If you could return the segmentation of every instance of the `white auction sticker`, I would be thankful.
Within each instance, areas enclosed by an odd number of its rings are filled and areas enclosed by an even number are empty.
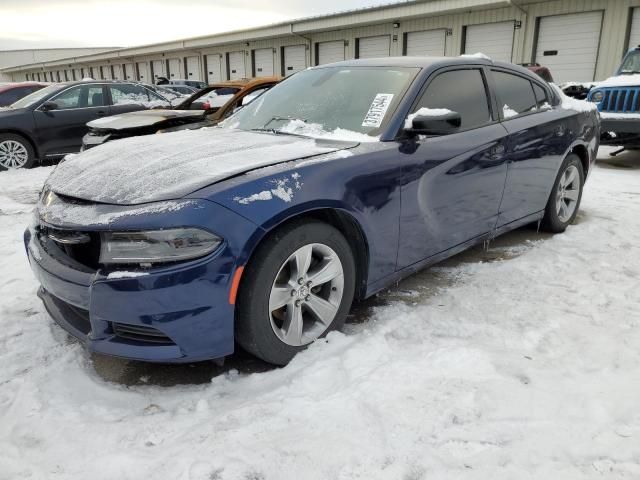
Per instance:
[[[367,114],[366,115],[362,124],[363,127],[371,127],[376,128],[380,127],[391,103],[394,97],[394,94],[381,93],[376,95]]]

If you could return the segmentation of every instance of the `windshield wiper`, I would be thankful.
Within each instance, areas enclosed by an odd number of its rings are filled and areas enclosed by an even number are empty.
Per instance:
[[[249,131],[258,132],[268,132],[277,135],[295,136],[300,137],[306,137],[305,135],[289,132],[272,128],[254,128]]]
[[[275,121],[293,121],[297,120],[301,121],[305,123],[309,123],[306,119],[302,118],[290,117],[291,116],[286,117],[282,116],[273,116],[269,121],[264,124],[262,128],[266,129],[268,125]]]

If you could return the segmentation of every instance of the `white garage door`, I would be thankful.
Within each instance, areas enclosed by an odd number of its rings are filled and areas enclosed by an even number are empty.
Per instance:
[[[186,78],[190,80],[199,81],[201,80],[200,67],[200,58],[197,56],[193,56],[191,57],[187,57],[186,61],[187,69],[187,74]]]
[[[105,65],[103,66],[102,67],[102,79],[106,80],[110,80],[114,77],[112,77],[111,66],[109,65]]]
[[[511,62],[513,46],[514,28],[514,21],[467,26],[464,53],[468,54],[483,53],[497,61]]]
[[[147,63],[145,62],[139,62],[137,63],[138,75],[138,80],[140,81],[147,82],[151,81]]]
[[[135,79],[135,75],[134,66],[132,63],[128,63],[123,65],[124,73],[124,78],[125,80],[134,81]]]
[[[540,19],[535,61],[549,68],[556,82],[560,83],[570,81],[590,81],[594,80],[602,20],[602,12],[587,12],[589,13],[572,14],[544,17]]]
[[[338,41],[324,42],[318,43],[318,52],[317,64],[320,65],[343,61],[345,60],[345,44],[343,40]]]
[[[165,70],[165,61],[163,60],[156,60],[152,62],[153,72],[153,77],[154,75],[153,82],[155,83],[158,79],[158,77],[166,77]]]
[[[254,59],[254,76],[259,77],[274,76],[274,54],[272,48],[267,48],[265,49],[257,49],[253,51]]]
[[[373,58],[386,57],[390,56],[390,37],[387,35],[384,36],[368,37],[358,39],[358,58],[364,59],[365,58]]]
[[[121,65],[117,64],[119,65],[113,65],[113,69],[114,79],[119,80],[123,80],[122,68]]]
[[[228,64],[229,68],[228,77],[231,80],[246,78],[245,63],[245,52],[232,52],[228,54]]]
[[[446,34],[446,29],[437,29],[439,30],[434,30],[414,32],[407,33],[405,49],[407,56],[445,56]]]
[[[169,79],[179,79],[183,78],[182,71],[182,60],[177,58],[169,59]]]
[[[629,41],[628,48],[635,48],[640,46],[640,8],[634,8],[633,11],[631,28]]]
[[[74,80],[78,81],[82,80],[83,76],[82,77],[81,69],[74,69],[73,71],[75,76]]]
[[[284,47],[284,76],[289,76],[297,72],[307,68],[306,49],[305,45],[297,45],[295,46],[290,46]]]
[[[221,56],[218,54],[214,54],[210,55],[206,55],[207,69],[206,75],[206,79],[207,83],[211,84],[216,83],[222,81],[222,69]]]

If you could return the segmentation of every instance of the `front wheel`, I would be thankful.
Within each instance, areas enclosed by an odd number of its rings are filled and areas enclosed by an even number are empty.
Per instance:
[[[355,263],[351,249],[341,232],[329,225],[315,221],[295,223],[285,227],[270,237],[254,254],[244,273],[237,304],[236,339],[245,350],[266,361],[278,365],[285,365],[299,352],[318,339],[343,325],[352,303],[355,289]]]
[[[0,134],[0,169],[8,169],[31,168],[36,162],[34,150],[30,143],[21,136],[13,134]]]
[[[570,154],[565,159],[561,167],[546,207],[545,213],[542,223],[542,228],[547,231],[554,233],[563,233],[569,225],[574,222],[580,207],[584,183],[585,183],[584,170],[580,158],[574,154]]]

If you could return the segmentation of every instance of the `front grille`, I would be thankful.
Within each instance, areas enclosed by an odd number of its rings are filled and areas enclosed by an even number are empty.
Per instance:
[[[98,269],[99,265],[101,242],[100,234],[95,232],[76,232],[72,231],[55,229],[50,227],[40,226],[37,232],[40,245],[51,255],[58,258],[63,256],[72,262],[80,265],[94,271]],[[59,239],[74,237],[86,237],[87,240],[80,243],[65,243]]]
[[[115,335],[121,338],[141,342],[169,345],[176,345],[171,339],[161,332],[151,327],[113,323],[112,328]]]
[[[640,87],[633,87],[631,88],[624,88],[608,89],[604,90],[604,97],[599,106],[600,112],[623,113],[636,113],[640,112]]]

